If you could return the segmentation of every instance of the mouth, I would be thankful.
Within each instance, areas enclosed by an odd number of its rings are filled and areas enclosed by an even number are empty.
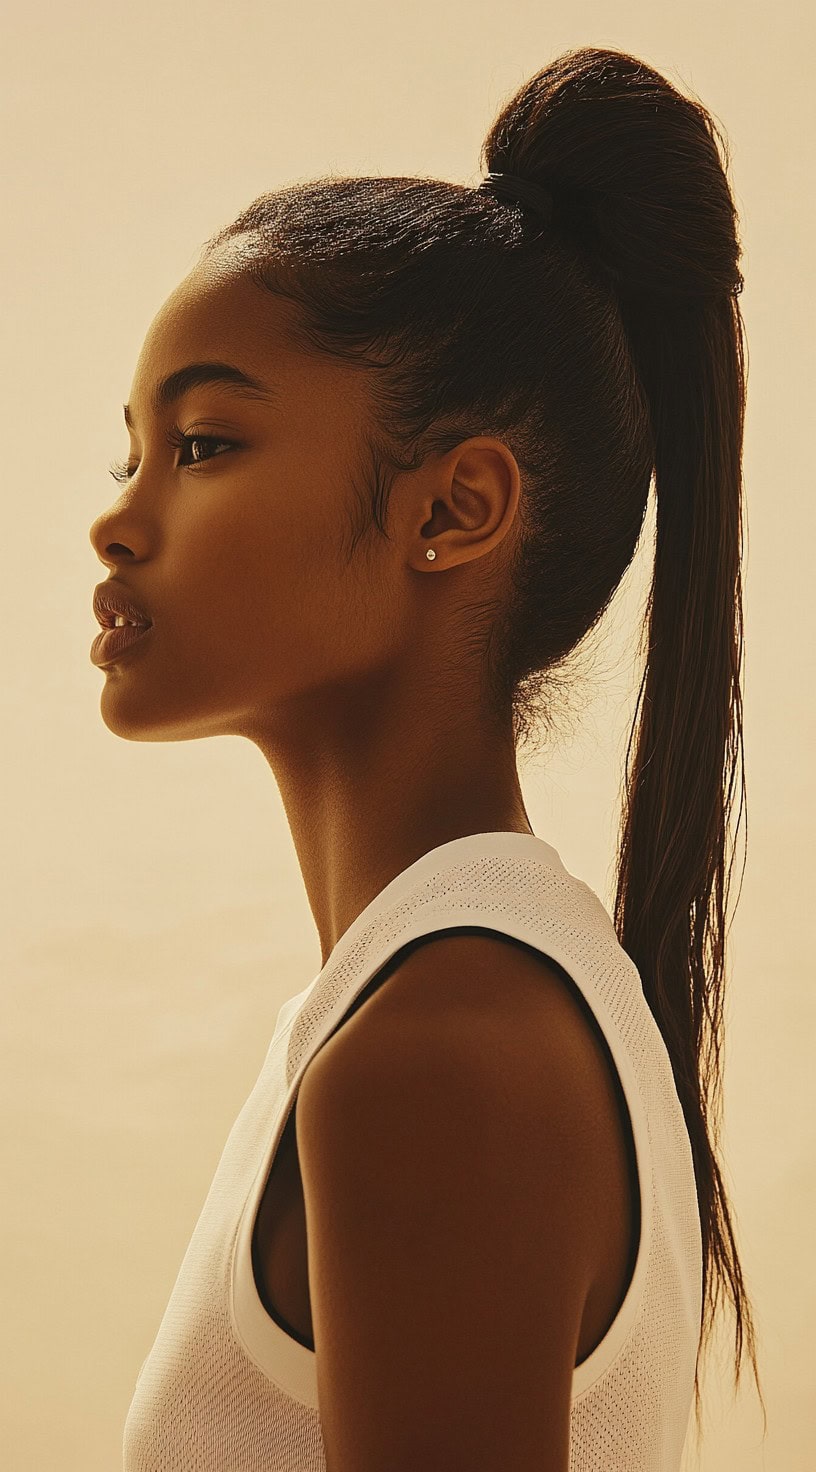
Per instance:
[[[128,625],[143,628],[152,627],[152,621],[146,611],[141,608],[131,593],[113,578],[94,589],[93,602],[93,613],[104,630]]]
[[[153,626],[148,620],[142,617],[138,618],[113,612],[102,606],[95,608],[95,617],[103,630],[121,627],[132,627],[147,628]]]
[[[123,624],[105,626],[91,644],[90,655],[91,662],[97,666],[108,665],[120,659],[133,647],[145,638],[152,628],[152,624],[135,624],[127,622]]]
[[[146,622],[135,620],[116,615],[115,619],[104,614],[97,619],[103,629],[108,629],[122,627],[131,627],[146,628],[152,626]]]

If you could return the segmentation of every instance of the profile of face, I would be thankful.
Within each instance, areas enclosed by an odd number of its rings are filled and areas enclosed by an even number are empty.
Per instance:
[[[427,547],[450,541],[448,562],[465,567],[504,540],[518,500],[518,472],[513,456],[494,440],[470,441],[449,479],[453,492],[447,505],[432,477],[415,481],[415,495],[397,500],[393,535],[364,539],[349,556],[349,518],[361,508],[360,437],[371,420],[366,375],[352,366],[295,347],[285,328],[293,305],[263,290],[238,269],[226,246],[192,271],[171,294],[151,324],[137,362],[128,404],[130,454],[120,496],[90,527],[91,544],[116,585],[130,592],[152,620],[152,629],[104,669],[101,714],[110,731],[129,739],[169,741],[238,733],[263,743],[296,728],[303,740],[330,700],[354,717],[353,691],[381,689],[415,657],[417,629],[439,618],[439,587],[429,594],[427,578],[438,564],[425,561]],[[250,394],[218,381],[188,387],[177,401],[157,406],[161,381],[188,364],[231,364],[263,386]],[[166,438],[174,430],[188,438],[182,448]]]

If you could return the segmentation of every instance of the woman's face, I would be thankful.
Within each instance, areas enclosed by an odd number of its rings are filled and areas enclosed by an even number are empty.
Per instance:
[[[318,355],[307,355],[287,345],[284,324],[293,307],[261,290],[231,267],[229,252],[222,249],[206,265],[197,267],[167,299],[147,332],[129,395],[130,475],[113,504],[90,527],[92,545],[114,581],[131,592],[153,621],[149,632],[105,669],[101,711],[108,728],[131,739],[179,740],[214,734],[273,735],[313,711],[312,696],[339,691],[387,666],[400,642],[411,640],[409,608],[395,588],[405,588],[405,556],[380,537],[375,557],[361,544],[349,562],[349,516],[359,509],[358,437],[367,422],[365,376]],[[215,382],[189,387],[177,401],[156,409],[152,399],[165,377],[190,364],[215,361],[232,365],[262,383],[264,397],[239,397],[235,388]],[[165,440],[172,426],[196,439],[181,450]],[[415,567],[425,551],[417,545]]]

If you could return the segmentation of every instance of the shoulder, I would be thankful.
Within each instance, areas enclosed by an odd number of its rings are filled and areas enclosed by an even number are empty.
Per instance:
[[[309,1065],[301,1085],[301,1097],[347,1087],[358,1096],[363,1086],[397,1094],[415,1083],[411,1106],[421,1114],[433,1108],[436,1089],[447,1098],[477,1086],[484,1106],[492,1116],[501,1103],[516,1110],[517,1124],[532,1127],[543,1144],[554,1145],[558,1128],[572,1134],[571,1146],[586,1141],[586,1126],[596,1120],[598,1103],[608,1101],[608,1073],[597,1035],[567,973],[551,957],[499,935],[462,933],[436,936],[406,955],[380,988],[329,1038]]]
[[[582,1317],[596,1262],[592,1223],[595,1168],[587,1028],[556,964],[496,937],[461,935],[438,938],[418,948],[319,1051],[301,1081],[296,1120],[307,1224],[309,1273],[321,1416],[335,1471],[463,1465],[488,1471],[528,1461],[555,1472],[567,1469],[571,1384]],[[403,1441],[395,1455],[396,1427]]]

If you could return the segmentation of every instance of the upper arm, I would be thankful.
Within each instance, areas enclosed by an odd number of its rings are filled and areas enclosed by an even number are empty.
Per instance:
[[[299,1092],[297,1134],[307,1222],[308,1264],[320,1411],[329,1472],[451,1472],[455,1467],[477,1472],[567,1472],[571,1384],[581,1320],[592,1271],[591,1234],[586,1225],[591,1151],[575,1062],[574,1029],[568,1008],[556,1001],[532,1051],[524,1027],[534,960],[502,942],[461,937],[418,949],[377,994],[325,1044],[306,1070]]]

